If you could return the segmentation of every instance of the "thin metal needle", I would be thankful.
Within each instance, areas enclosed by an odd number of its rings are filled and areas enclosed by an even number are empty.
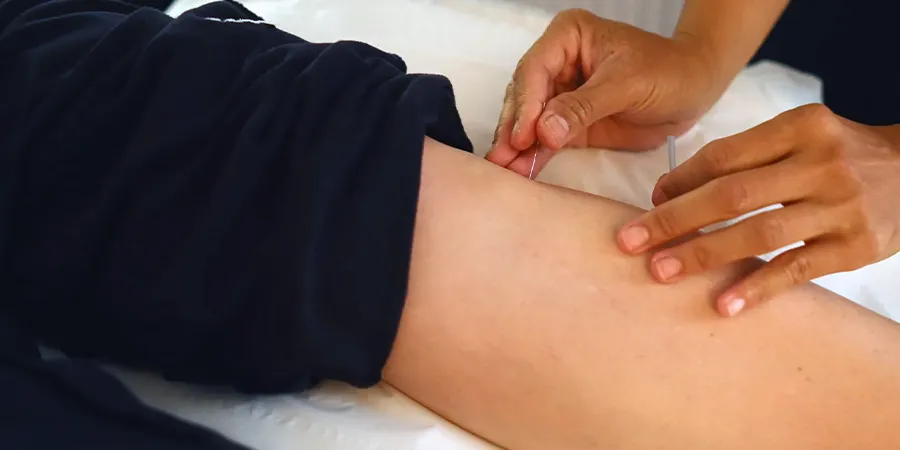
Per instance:
[[[668,154],[669,172],[675,169],[677,163],[676,159],[675,138],[674,136],[668,136],[667,139]]]
[[[534,171],[535,169],[537,156],[538,152],[538,149],[535,145],[534,150],[534,154],[532,163],[529,175],[529,180],[533,180]]]

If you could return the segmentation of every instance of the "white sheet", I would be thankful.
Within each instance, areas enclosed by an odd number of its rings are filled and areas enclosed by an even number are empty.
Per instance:
[[[504,89],[515,63],[542,31],[551,16],[537,9],[495,2],[463,0],[250,0],[244,4],[281,28],[313,41],[362,40],[403,56],[412,72],[445,73],[453,81],[465,126],[480,154],[488,149]],[[121,376],[147,403],[214,430],[257,450],[375,450],[477,450],[494,448],[451,425],[387,386],[360,391],[333,382],[308,394],[253,398],[166,383],[154,377],[119,371]],[[819,81],[771,63],[744,70],[722,99],[700,124],[677,142],[681,162],[710,140],[739,132],[792,107],[821,100]],[[558,156],[542,175],[542,179],[648,208],[651,185],[667,167],[666,157],[661,151],[639,154],[602,151],[573,151]],[[900,257],[856,272],[827,277],[819,283],[880,313],[900,319],[900,277]],[[179,0],[169,12],[176,14],[205,2],[201,0]]]

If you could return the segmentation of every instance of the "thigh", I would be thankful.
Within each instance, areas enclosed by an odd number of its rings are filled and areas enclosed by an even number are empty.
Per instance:
[[[726,285],[755,267],[753,260],[669,285],[659,285],[648,276],[645,258],[627,257],[616,249],[614,231],[640,211],[602,198],[531,182],[469,155],[426,143],[407,302],[385,376],[387,381],[444,417],[509,449],[716,449],[823,450],[851,448],[882,450],[900,448],[900,432],[890,422],[900,409],[900,333],[897,325],[811,284],[795,289],[734,319],[722,319],[714,310],[713,299]]]

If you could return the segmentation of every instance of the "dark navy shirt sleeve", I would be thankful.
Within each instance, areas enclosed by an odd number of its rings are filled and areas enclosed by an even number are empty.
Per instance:
[[[158,11],[109,0],[0,0],[0,299],[4,313],[40,341],[74,356],[101,359],[160,372],[172,379],[228,385],[251,391],[302,389],[327,378],[366,387],[378,381],[393,341],[405,297],[424,139],[425,135],[470,152],[447,78],[431,75],[408,75],[401,59],[359,42],[310,43],[267,24],[235,2],[214,2],[173,19]]]

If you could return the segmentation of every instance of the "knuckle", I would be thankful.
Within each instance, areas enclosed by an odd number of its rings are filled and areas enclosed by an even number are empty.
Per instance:
[[[832,175],[843,176],[849,175],[852,170],[852,166],[848,157],[846,149],[841,146],[834,145],[827,148],[827,153],[829,166],[832,170]]]
[[[713,186],[714,191],[718,196],[718,206],[721,211],[731,217],[735,217],[747,212],[750,201],[750,196],[749,191],[745,182],[736,180],[715,180]]]
[[[529,49],[517,62],[513,73],[511,82],[507,86],[507,95],[512,94],[515,90],[515,83],[522,78],[526,68],[527,61],[529,57],[529,53],[533,50]]]
[[[514,113],[520,109],[526,95],[526,87],[524,83],[519,81],[524,78],[524,72],[529,69],[523,65],[522,61],[520,61],[519,65],[514,73],[512,81],[507,86],[504,96],[504,104],[509,106],[506,107],[510,113]]]
[[[571,113],[580,123],[587,124],[589,120],[593,115],[594,107],[591,101],[583,96],[571,95],[566,100],[567,107]]]
[[[678,220],[674,213],[668,208],[659,208],[653,216],[654,218],[654,223],[655,227],[662,235],[661,237],[668,239],[679,235],[679,230],[680,228]]]
[[[509,127],[502,122],[493,130],[492,141],[491,145],[493,149],[499,142],[503,141],[506,143],[511,134]]]
[[[811,279],[813,267],[811,262],[807,256],[803,255],[795,255],[786,267],[785,271],[788,278],[792,284],[803,284]]]
[[[513,111],[518,112],[523,106],[528,95],[527,88],[523,86],[524,87],[516,87],[513,92],[512,97],[512,103],[511,101]]]
[[[506,101],[510,100],[514,95],[516,90],[516,84],[514,80],[511,80],[507,85],[505,91],[504,97]],[[518,64],[521,64],[521,60],[520,63]],[[517,70],[518,72],[518,67]]]
[[[564,37],[578,37],[586,30],[592,29],[598,19],[596,15],[591,12],[584,9],[576,8],[563,10],[557,13],[535,45],[551,42],[557,42]]]
[[[530,86],[528,80],[533,73],[542,71],[541,64],[532,54],[528,53],[520,59],[513,74],[511,82],[507,85],[506,94],[506,98],[518,101],[522,99],[525,95]]]
[[[624,40],[611,42],[606,48],[609,53],[606,58],[621,62],[634,62],[640,55],[640,50],[636,48],[636,44],[626,39],[622,39]]]
[[[786,234],[786,227],[783,221],[776,217],[766,217],[760,219],[757,229],[757,239],[760,245],[769,251],[778,249],[788,244]]]
[[[726,139],[719,139],[714,141],[704,149],[702,161],[704,162],[709,172],[718,173],[725,171],[732,165],[736,155],[737,150],[730,140]]]
[[[882,251],[882,240],[874,233],[868,232],[870,233],[863,233],[856,239],[855,246],[856,253],[859,257],[857,261],[860,266],[867,264],[879,258]]]
[[[570,18],[575,17],[583,17],[588,16],[593,14],[591,12],[583,8],[569,8],[557,14],[557,17],[566,17]]]
[[[830,113],[830,109],[822,103],[811,103],[809,104],[803,105],[793,110],[793,112],[807,118],[817,115]]]
[[[567,9],[560,12],[556,15],[556,19],[563,20],[579,19],[587,17],[592,17],[593,13],[582,8],[570,8],[572,9]]]
[[[795,118],[810,122],[814,121],[817,117],[827,115],[831,113],[830,109],[822,103],[813,103],[801,106],[785,113],[785,115],[791,115],[796,116]]]
[[[845,194],[850,194],[854,195],[860,193],[862,183],[857,170],[852,160],[847,153],[847,149],[842,146],[835,146],[832,150],[829,166],[830,177],[834,182],[833,186],[840,188],[836,190]]]
[[[857,214],[853,213],[847,214],[844,210],[839,210],[839,212],[845,218],[835,225],[834,230],[834,234],[841,236],[851,236],[860,230],[866,229],[865,220],[861,220]]]
[[[690,256],[698,268],[705,271],[715,268],[716,264],[714,253],[704,244],[697,243],[696,245],[692,245],[689,251]]]
[[[499,120],[501,123],[512,119],[514,115],[515,111],[515,106],[513,102],[514,98],[514,83],[510,82],[506,89],[503,102],[501,106]]]
[[[842,122],[839,117],[832,112],[828,107],[822,104],[805,105],[805,124],[809,127],[819,136],[830,138],[834,138],[840,136],[844,127]]]
[[[574,33],[580,33],[583,28],[590,28],[591,23],[597,19],[597,16],[593,13],[584,9],[576,8],[563,10],[557,13],[552,20],[545,31],[544,36]]]
[[[860,230],[869,231],[874,227],[874,218],[867,208],[865,200],[862,196],[857,196],[848,201],[849,209],[849,214],[852,219],[847,222],[854,222]]]
[[[835,213],[843,219],[840,224],[836,226],[836,231],[841,235],[848,237],[853,237],[861,233],[870,233],[873,229],[875,225],[875,219],[866,207],[866,203],[862,196],[854,196],[845,200],[839,205],[835,207]]]

